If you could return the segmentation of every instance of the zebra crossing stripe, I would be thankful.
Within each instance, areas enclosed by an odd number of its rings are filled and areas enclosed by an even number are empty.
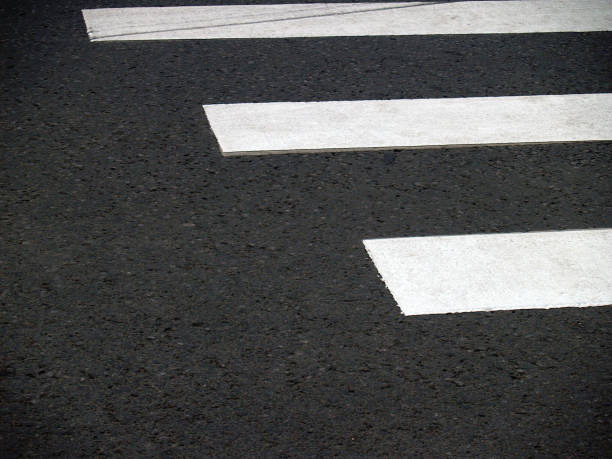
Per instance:
[[[365,240],[364,245],[389,290],[405,315],[438,314],[477,311],[596,306],[612,305],[612,229],[569,231],[401,238]]]
[[[492,1],[374,3],[332,3],[171,7],[106,8],[82,10],[91,41],[250,38],[401,35],[515,33],[607,31],[612,29],[612,1],[604,0],[499,0]]]
[[[205,105],[204,110],[222,151],[225,156],[240,155],[300,152],[323,152],[347,150],[369,150],[399,148],[450,147],[455,146],[612,140],[612,93],[599,94],[525,96],[469,98],[380,100],[319,102],[284,102]]]

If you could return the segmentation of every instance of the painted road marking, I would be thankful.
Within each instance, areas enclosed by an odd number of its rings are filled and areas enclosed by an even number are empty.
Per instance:
[[[598,306],[612,304],[612,229],[589,230],[429,237],[418,237],[364,240],[364,245],[388,288],[405,315],[413,315],[520,309]]]
[[[315,37],[336,36],[516,33],[605,31],[612,29],[612,2],[607,0],[502,0],[498,1],[468,1],[448,3],[430,2],[383,3],[335,3],[170,7],[86,9],[82,11],[91,41],[247,38]]]
[[[528,96],[470,98],[377,100],[326,102],[284,102],[205,105],[204,109],[224,156],[300,152],[327,152],[331,151],[478,145],[563,142],[612,140],[612,93],[599,94]]]

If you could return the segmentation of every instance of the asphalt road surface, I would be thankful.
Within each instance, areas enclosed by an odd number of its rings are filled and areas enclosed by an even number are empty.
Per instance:
[[[1,434],[1,456],[250,457],[324,456],[487,457],[610,457],[611,442],[611,307],[403,316],[364,249],[362,240],[371,238],[598,228],[612,227],[611,142],[278,155],[223,158],[202,110],[203,104],[252,102],[348,100],[565,94],[612,92],[612,32],[573,33],[120,42],[89,42],[80,9],[84,8],[202,4],[194,1],[24,0],[0,5],[2,159]]]

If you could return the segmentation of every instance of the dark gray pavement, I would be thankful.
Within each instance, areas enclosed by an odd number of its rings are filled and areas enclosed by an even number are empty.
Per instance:
[[[486,96],[612,92],[612,33],[89,43],[80,8],[203,4],[189,1],[23,1],[0,6],[2,154],[0,440],[1,456],[250,457],[322,456],[491,457],[611,457],[611,307],[403,317],[360,243],[364,238],[612,227],[612,143],[594,143],[222,158],[200,105],[213,103]]]

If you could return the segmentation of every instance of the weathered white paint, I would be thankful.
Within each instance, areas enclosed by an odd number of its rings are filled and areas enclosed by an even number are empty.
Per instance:
[[[430,237],[418,237],[365,240],[364,245],[391,293],[405,315],[412,315],[519,309],[597,306],[612,304],[612,229],[588,230]]]
[[[83,14],[91,41],[241,38],[262,38],[385,35],[472,34],[497,33],[574,32],[612,30],[612,2],[608,0],[502,0],[498,1],[470,1],[446,3],[430,2],[383,3],[335,3],[169,7],[153,7],[84,9]]]
[[[450,146],[612,140],[612,94],[598,94],[495,97],[483,98],[373,100],[360,101],[223,104],[203,106],[224,155],[231,155],[401,148],[419,148],[435,146]]]

